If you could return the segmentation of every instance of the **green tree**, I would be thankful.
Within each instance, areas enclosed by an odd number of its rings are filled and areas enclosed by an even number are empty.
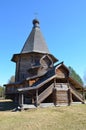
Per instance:
[[[72,67],[68,66],[70,67],[68,67],[70,72],[70,77],[71,77],[77,81],[81,84],[83,85],[83,82],[81,78],[75,71]]]
[[[0,97],[4,97],[4,87],[0,86]]]

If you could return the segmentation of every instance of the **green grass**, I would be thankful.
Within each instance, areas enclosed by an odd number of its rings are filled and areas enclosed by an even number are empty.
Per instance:
[[[30,109],[26,111],[18,112],[4,111],[0,111],[0,130],[86,130],[86,105],[84,104],[79,104],[77,105],[61,107],[42,108],[34,109]]]

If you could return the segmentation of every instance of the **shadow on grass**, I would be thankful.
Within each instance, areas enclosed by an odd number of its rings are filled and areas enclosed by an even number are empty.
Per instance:
[[[19,104],[12,102],[14,101],[8,100],[0,100],[0,111],[10,111],[17,107],[18,105]]]

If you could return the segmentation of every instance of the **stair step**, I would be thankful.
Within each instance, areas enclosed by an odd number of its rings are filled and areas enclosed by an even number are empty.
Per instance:
[[[25,109],[36,108],[36,106],[32,104],[23,104],[22,108]]]
[[[49,87],[44,90],[38,97],[38,102],[40,103],[46,99],[52,92],[54,87],[53,82]]]
[[[39,107],[43,107],[43,108],[47,107],[51,107],[54,106],[54,103],[41,103]]]

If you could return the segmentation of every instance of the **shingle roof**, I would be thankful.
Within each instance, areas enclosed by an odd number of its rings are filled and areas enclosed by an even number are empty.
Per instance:
[[[50,53],[48,49],[47,45],[42,34],[40,30],[39,23],[40,22],[36,19],[34,19],[33,22],[33,26],[32,30],[25,43],[20,53],[21,54],[14,54],[12,58],[12,61],[16,62],[16,58],[17,58],[21,55],[25,54],[29,53],[28,54],[32,53],[36,53],[49,54],[53,61],[53,63],[57,62],[59,60],[51,54]]]
[[[51,53],[49,51],[46,43],[40,30],[39,23],[40,22],[36,19],[34,19],[33,22],[33,26],[32,30],[25,43],[22,49],[21,53],[37,52],[42,53],[49,53],[47,54]]]

